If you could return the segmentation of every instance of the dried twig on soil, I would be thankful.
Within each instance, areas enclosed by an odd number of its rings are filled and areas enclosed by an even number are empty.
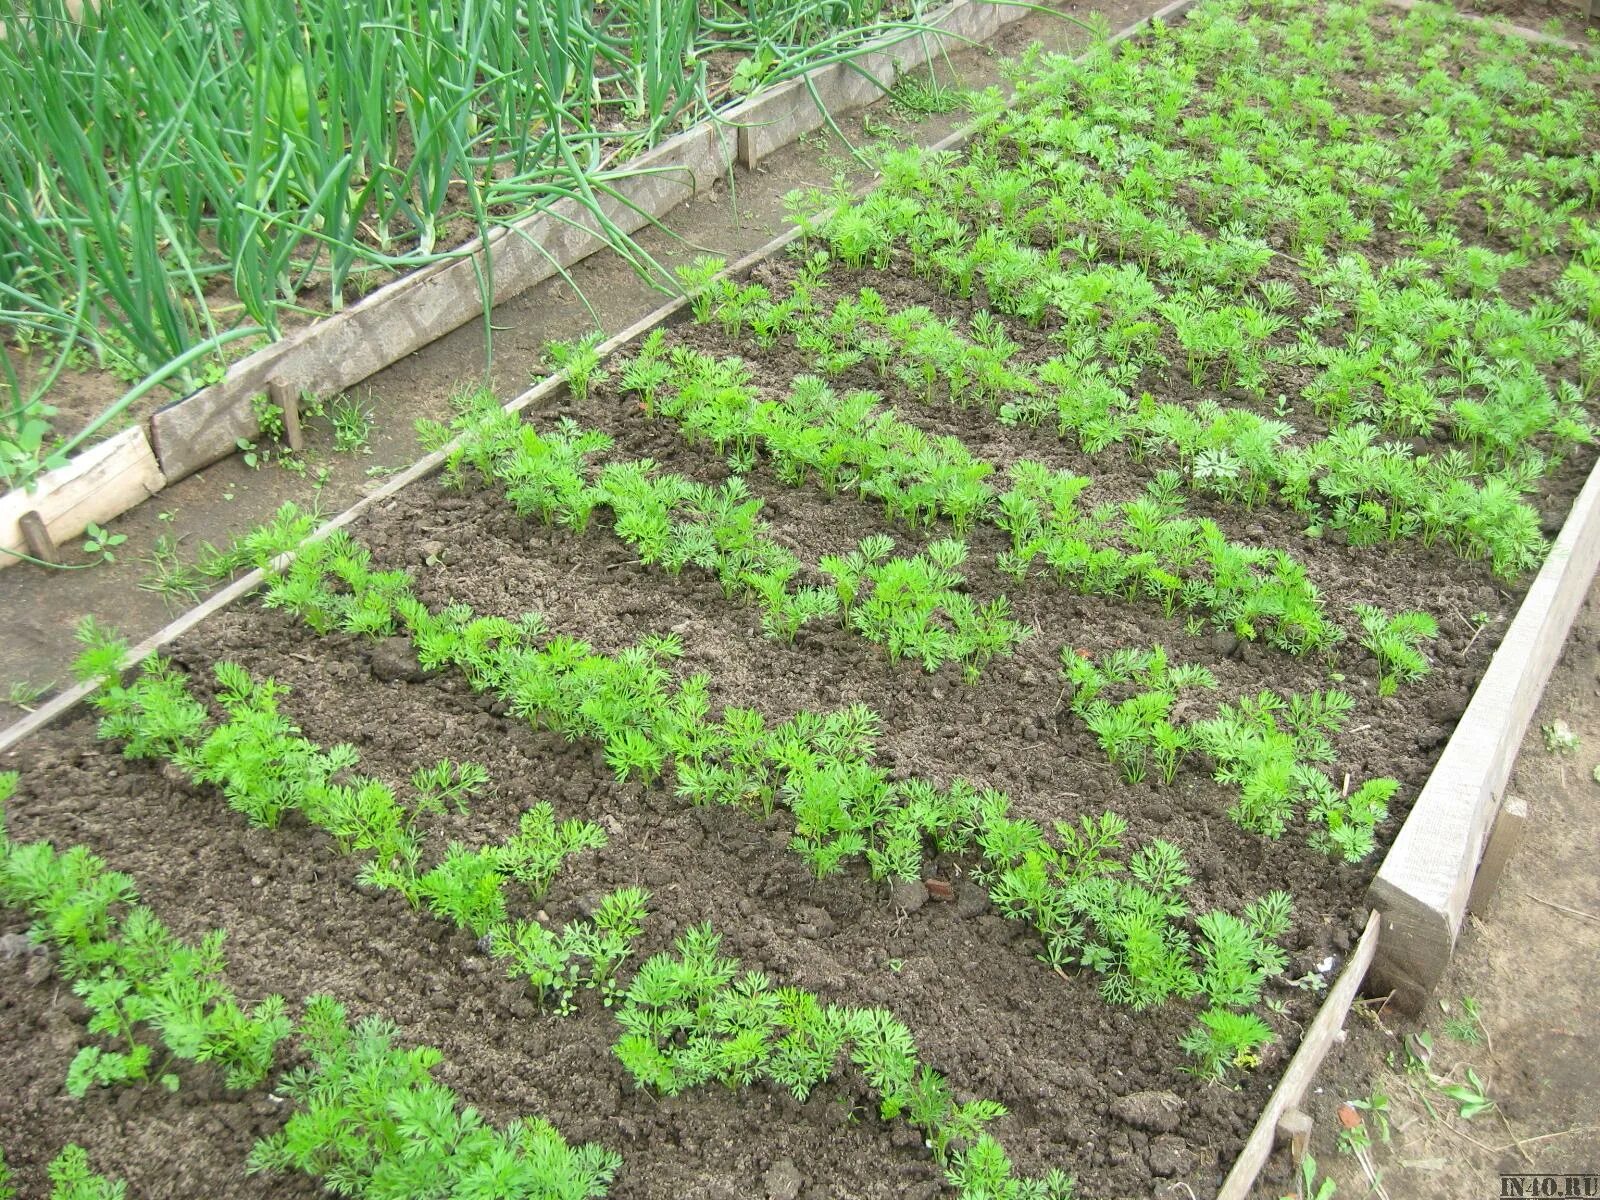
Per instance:
[[[1530,892],[1524,892],[1529,898],[1552,909],[1583,919],[1600,923],[1600,916],[1586,911],[1570,907],[1547,899]]]

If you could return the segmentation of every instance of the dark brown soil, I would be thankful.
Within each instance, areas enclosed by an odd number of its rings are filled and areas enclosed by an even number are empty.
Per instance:
[[[1456,0],[1454,6],[1461,12],[1507,22],[1542,32],[1555,32],[1560,36],[1582,41],[1586,28],[1600,28],[1600,17],[1586,21],[1585,11],[1588,0],[1478,0]],[[1552,22],[1558,22],[1560,29],[1546,28]]]
[[[927,1059],[969,1094],[994,1096],[1014,1112],[999,1131],[1024,1168],[1067,1165],[1090,1196],[1149,1195],[1148,1136],[1105,1115],[1115,1096],[1154,1088],[1185,1096],[1186,1181],[1202,1196],[1215,1189],[1313,1004],[1289,988],[1278,1043],[1239,1091],[1197,1085],[1180,1071],[1174,1045],[1191,1015],[1179,1005],[1139,1015],[1105,1005],[1085,978],[1060,979],[1036,960],[1032,935],[989,911],[957,862],[940,865],[957,899],[902,916],[859,870],[818,885],[789,850],[782,814],[762,826],[730,811],[688,810],[664,788],[619,787],[591,747],[532,732],[451,677],[378,681],[368,644],[337,638],[321,643],[277,614],[251,606],[225,613],[175,649],[177,663],[197,675],[222,657],[293,686],[287,708],[317,742],[353,741],[367,770],[391,781],[444,754],[484,762],[499,793],[437,838],[499,839],[535,798],[608,825],[612,845],[564,871],[545,909],[557,921],[572,916],[583,896],[641,882],[655,893],[645,951],[708,918],[725,934],[729,953],[836,1002],[888,1006],[912,1027]],[[876,1120],[860,1084],[847,1079],[801,1106],[761,1089],[734,1096],[713,1088],[667,1102],[638,1093],[607,1051],[616,1034],[609,1014],[591,1005],[569,1020],[540,1016],[470,941],[391,896],[364,896],[327,839],[297,827],[253,831],[219,802],[93,744],[83,717],[25,751],[23,791],[11,805],[12,836],[87,843],[139,880],[147,900],[183,934],[227,928],[234,986],[243,997],[332,991],[360,1011],[383,1011],[411,1038],[445,1050],[444,1079],[496,1121],[538,1112],[575,1140],[604,1140],[627,1158],[615,1196],[741,1195],[779,1157],[803,1163],[810,1196],[899,1196],[932,1190],[938,1182],[924,1150]],[[647,570],[608,532],[577,538],[520,519],[492,494],[451,495],[424,484],[355,530],[384,566],[410,566],[428,604],[465,601],[484,614],[542,610],[554,626],[614,652],[649,631],[677,631],[686,647],[682,670],[712,673],[714,705],[751,704],[775,717],[862,700],[884,718],[883,756],[896,772],[1000,786],[1035,820],[1069,819],[1110,806],[1132,820],[1131,844],[1166,836],[1190,851],[1199,905],[1233,907],[1287,881],[1297,896],[1291,977],[1346,949],[1360,918],[1366,870],[1334,865],[1297,842],[1240,838],[1221,789],[1191,769],[1172,787],[1124,785],[1082,728],[1060,710],[1055,662],[1063,643],[1092,652],[1159,640],[1216,671],[1224,698],[1269,685],[1287,692],[1327,685],[1317,665],[1209,636],[1195,638],[1148,610],[1032,584],[1018,591],[992,571],[993,536],[974,535],[968,580],[980,596],[1007,589],[1034,636],[974,686],[885,661],[877,649],[842,630],[804,631],[793,648],[760,639],[753,611],[726,602],[714,581]],[[241,1181],[238,1166],[278,1109],[259,1094],[231,1104],[195,1079],[176,1097],[132,1090],[67,1101],[58,1082],[83,1035],[70,1002],[33,959],[7,964],[8,1097],[0,1124],[30,1131],[9,1152],[26,1177],[55,1146],[76,1137],[143,1195],[282,1193],[282,1181]],[[1376,701],[1366,664],[1340,661],[1361,704],[1340,744],[1340,771],[1399,774],[1414,795],[1494,643],[1497,624],[1474,642],[1467,621],[1446,621],[1435,674],[1394,701]],[[1507,614],[1510,600],[1480,565],[1406,547],[1362,552],[1300,537],[1278,513],[1219,514],[1237,536],[1291,546],[1330,596],[1442,612]],[[780,537],[809,559],[882,527],[874,507],[779,486],[758,471],[751,478]],[[709,479],[725,470],[603,389],[571,413],[619,434],[618,451]],[[947,410],[942,424],[997,461],[1039,453],[1070,465],[1071,452],[1046,434],[1003,430],[982,413]],[[151,1154],[157,1136],[182,1142],[169,1153]]]
[[[1275,984],[1277,1041],[1236,1089],[1198,1084],[1183,1072],[1176,1044],[1193,1013],[1179,1004],[1139,1015],[1101,1002],[1091,979],[1050,972],[1030,931],[993,913],[959,860],[936,864],[954,897],[904,913],[859,868],[818,884],[788,849],[788,820],[685,807],[666,786],[620,786],[592,747],[531,730],[452,675],[424,676],[387,648],[344,637],[321,639],[253,603],[223,613],[173,648],[174,661],[200,679],[222,658],[291,686],[285,706],[313,740],[356,744],[367,772],[395,782],[444,755],[484,763],[497,789],[467,815],[442,820],[431,842],[499,840],[535,799],[606,826],[611,845],[568,865],[543,907],[557,923],[581,913],[593,895],[638,882],[654,895],[642,953],[661,951],[684,929],[709,919],[725,935],[724,951],[831,1002],[888,1007],[914,1031],[925,1059],[967,1096],[992,1096],[1012,1111],[995,1129],[1025,1171],[1065,1167],[1089,1197],[1172,1195],[1171,1172],[1198,1197],[1215,1193],[1317,999]],[[87,844],[139,881],[145,900],[183,936],[226,927],[233,987],[242,998],[329,992],[445,1053],[439,1077],[498,1124],[532,1113],[550,1119],[571,1141],[603,1141],[626,1159],[612,1194],[625,1200],[764,1195],[763,1175],[783,1159],[800,1169],[804,1198],[934,1196],[940,1180],[916,1134],[880,1123],[862,1081],[847,1075],[800,1105],[775,1090],[706,1088],[668,1101],[639,1092],[609,1052],[618,1028],[591,997],[572,1018],[542,1015],[465,934],[354,884],[356,864],[293,819],[278,831],[251,830],[216,797],[95,743],[90,719],[80,715],[17,754],[23,785],[7,814],[12,837]],[[1006,592],[1032,636],[970,687],[948,670],[930,676],[839,629],[805,630],[791,647],[761,639],[756,615],[692,569],[679,579],[645,567],[607,531],[576,537],[523,520],[489,492],[456,494],[419,484],[354,527],[383,567],[408,567],[430,606],[463,601],[481,613],[544,612],[553,628],[614,652],[650,632],[676,632],[686,648],[680,672],[710,672],[713,706],[752,705],[774,718],[861,701],[883,718],[882,759],[897,773],[1006,789],[1020,813],[1046,823],[1113,808],[1130,820],[1130,846],[1161,836],[1184,846],[1196,879],[1195,906],[1232,908],[1285,885],[1297,899],[1287,978],[1343,956],[1363,918],[1368,867],[1333,864],[1291,835],[1276,843],[1241,833],[1226,817],[1227,794],[1192,764],[1173,786],[1125,784],[1061,702],[1057,654],[1067,644],[1092,654],[1159,641],[1217,674],[1220,698],[1328,687],[1328,668],[1207,632],[1196,637],[1152,609],[1010,580],[992,570],[998,534],[974,532],[966,575],[979,597]],[[84,1034],[80,1009],[36,954],[0,961],[0,1139],[25,1188],[39,1185],[43,1163],[69,1139],[85,1144],[97,1168],[125,1176],[135,1196],[312,1195],[306,1181],[243,1177],[252,1140],[282,1123],[282,1106],[263,1089],[232,1099],[193,1069],[179,1094],[129,1088],[70,1101],[60,1083]],[[1442,628],[1429,678],[1381,701],[1360,650],[1343,648],[1334,666],[1359,705],[1338,745],[1340,772],[1402,779],[1395,829],[1461,711],[1520,593],[1444,551],[1407,544],[1360,549],[1305,537],[1297,520],[1273,509],[1246,513],[1193,502],[1236,539],[1292,550],[1345,622],[1354,601],[1435,612]],[[1001,465],[1028,456],[1094,475],[1099,499],[1131,496],[1150,471],[1112,455],[1089,459],[1047,431],[1005,430],[984,412],[904,404],[903,413]],[[748,476],[778,537],[809,561],[884,528],[876,507],[780,485],[761,468]],[[616,453],[713,481],[727,468],[602,387],[588,400],[535,415],[541,426],[568,414],[617,436]],[[1152,1164],[1153,1135],[1109,1114],[1116,1097],[1156,1089],[1183,1097],[1182,1125]],[[1551,481],[1551,513],[1564,508],[1594,457],[1582,455]],[[779,352],[761,361],[760,386],[781,389],[803,365]],[[941,532],[892,530],[903,550]]]

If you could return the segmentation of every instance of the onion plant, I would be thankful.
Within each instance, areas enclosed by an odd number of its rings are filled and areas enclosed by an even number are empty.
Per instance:
[[[602,210],[628,158],[731,99],[730,84],[713,85],[706,67],[713,52],[734,56],[745,91],[854,54],[875,35],[919,30],[923,0],[882,11],[879,3],[764,0],[734,8],[674,0],[621,0],[599,7],[573,0],[448,0],[440,5],[413,0],[217,0],[91,7],[75,22],[60,0],[33,0],[0,36],[0,324],[7,366],[0,408],[0,482],[26,478],[51,445],[37,424],[47,418],[39,385],[65,362],[103,367],[135,382],[235,326],[276,338],[289,314],[337,309],[386,274],[432,262],[475,234],[570,199],[642,270],[671,282]],[[221,369],[212,352],[166,382],[187,391]],[[37,346],[45,366],[22,362]]]

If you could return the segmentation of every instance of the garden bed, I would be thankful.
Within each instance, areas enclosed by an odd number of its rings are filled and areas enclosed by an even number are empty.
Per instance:
[[[106,521],[128,508],[127,491],[99,487],[85,454],[43,472],[45,458],[64,456],[102,430],[138,426],[139,454],[156,458],[164,486],[186,477],[262,435],[272,408],[292,424],[301,397],[329,398],[478,316],[484,309],[559,273],[607,246],[627,256],[646,277],[665,274],[631,239],[642,229],[731,173],[736,162],[748,169],[779,147],[890,90],[900,68],[932,61],[963,41],[981,41],[1028,11],[1024,6],[955,0],[925,14],[903,14],[880,36],[862,40],[880,27],[874,23],[838,46],[817,46],[796,62],[817,64],[720,110],[615,167],[625,134],[616,132],[600,167],[590,166],[532,206],[490,205],[479,238],[446,237],[440,254],[388,261],[402,276],[315,320],[291,304],[286,331],[256,311],[274,340],[223,369],[219,358],[199,389],[158,409],[162,389],[193,382],[194,353],[177,354],[111,405],[97,374],[60,373],[66,350],[17,367],[16,399],[2,480],[30,485],[2,496],[0,568],[12,565],[27,545],[11,513],[39,509],[44,529],[58,542],[76,536],[90,521]],[[62,421],[44,422],[39,404],[52,379],[58,392],[103,400],[69,441],[52,437]],[[446,231],[468,214],[464,191],[454,188]],[[209,339],[214,354],[252,334],[236,328]],[[73,399],[63,410],[67,422],[82,404]]]
[[[270,602],[222,611],[169,648],[194,694],[212,701],[211,666],[231,661],[289,688],[278,703],[313,744],[355,746],[364,773],[400,788],[415,768],[445,758],[481,763],[493,783],[467,810],[426,819],[429,866],[450,842],[500,843],[534,801],[601,825],[609,843],[566,864],[542,899],[514,901],[514,916],[582,924],[604,893],[638,884],[652,894],[634,965],[709,920],[726,955],[835,1004],[892,1011],[962,1101],[987,1096],[1010,1110],[989,1126],[1024,1175],[1068,1170],[1085,1196],[1149,1195],[1179,1179],[1200,1196],[1217,1190],[1333,973],[1362,931],[1371,871],[1464,709],[1525,583],[1537,529],[1555,530],[1595,458],[1588,440],[1550,418],[1484,461],[1528,472],[1531,448],[1553,451],[1528,510],[1465,511],[1423,539],[1437,515],[1391,481],[1376,514],[1321,486],[1287,508],[1292,465],[1347,421],[1298,397],[1327,377],[1290,355],[1292,325],[1229,353],[1182,341],[1182,312],[1121,334],[1135,373],[1119,382],[1084,376],[1045,391],[1062,321],[1082,317],[1057,291],[1036,326],[1023,306],[1052,269],[1020,248],[1043,245],[1080,275],[1115,263],[1109,225],[1054,226],[970,271],[973,290],[938,286],[949,266],[872,227],[910,194],[980,228],[1015,229],[1018,192],[966,209],[950,163],[922,158],[890,170],[886,190],[744,280],[711,286],[697,312],[534,414],[541,441],[505,429],[489,404],[463,405],[468,455],[445,478],[401,491],[351,527],[379,570],[409,570],[413,615],[394,610],[359,635],[356,611],[286,578]],[[574,1016],[544,1015],[474,935],[411,906],[291,811],[278,829],[252,828],[186,765],[122,760],[82,714],[27,745],[9,836],[88,845],[127,873],[180,938],[227,929],[228,982],[241,1001],[327,991],[444,1053],[438,1076],[497,1126],[532,1113],[623,1155],[610,1195],[936,1195],[941,1177],[917,1128],[878,1119],[875,1090],[848,1066],[800,1105],[775,1086],[698,1087],[668,1099],[638,1088],[614,1054],[615,1012],[582,992]],[[1272,1029],[1208,1084],[1183,1069],[1196,1006],[1176,998],[1140,1011],[1101,998],[1105,976],[1072,961],[1046,966],[1041,913],[1002,898],[1008,861],[991,848],[919,846],[913,877],[888,888],[876,861],[814,872],[795,850],[795,803],[691,806],[686,758],[653,784],[622,768],[638,739],[597,739],[536,707],[533,727],[471,662],[425,671],[397,629],[458,604],[511,622],[525,612],[615,658],[650,634],[673,635],[682,649],[655,685],[670,697],[704,671],[708,722],[741,707],[778,722],[863,704],[881,727],[861,757],[891,782],[1005,791],[1012,816],[1046,829],[1113,810],[1127,821],[1116,857],[1169,841],[1187,857],[1187,910],[1238,913],[1277,888],[1294,893],[1282,964],[1251,1009]],[[65,1066],[83,1041],[78,1012],[44,984],[49,961],[29,955],[9,964],[5,1127],[28,1131],[7,1153],[28,1179],[69,1138],[143,1194],[291,1194],[295,1183],[239,1175],[252,1142],[281,1125],[286,1104],[259,1087],[239,1099],[193,1068],[175,1095],[150,1086],[61,1096]],[[1328,854],[1301,799],[1280,837],[1239,828],[1240,785],[1215,779],[1216,742],[1193,743],[1168,780],[1114,763],[1063,672],[1063,648],[1096,663],[1156,645],[1213,677],[1215,689],[1176,688],[1163,716],[1180,729],[1263,689],[1304,698],[1336,688],[1354,701],[1319,769],[1339,797],[1383,776],[1398,784],[1375,846]],[[955,594],[1008,605],[1027,637],[984,650],[894,633],[900,657],[820,613],[787,641],[762,636],[784,613],[743,577],[794,556],[794,584],[826,590],[842,576],[822,561],[886,532],[904,557],[957,531],[966,544]],[[1076,517],[1058,502],[1049,522],[1117,553],[1119,583],[1105,588],[1054,548],[1025,556],[1002,492],[1020,461],[1093,478]],[[1245,285],[1280,283],[1280,313],[1330,308],[1321,334],[1395,338],[1357,287],[1342,311],[1334,288],[1270,257],[1242,269],[1246,237],[1235,230],[1209,302],[1245,306]],[[1565,70],[1574,93],[1593,77],[1469,35],[1437,14],[1338,9],[1340,44],[1374,56],[1408,38],[1517,59],[1525,81]],[[1128,566],[1138,533],[1130,505],[1164,466],[1177,468],[1155,510],[1158,528],[1217,529],[1209,573],[1188,565],[1193,591]],[[1195,408],[1210,401],[1294,424],[1261,456],[1239,438],[1180,448],[1135,398],[1142,387]],[[825,371],[836,398],[858,387],[879,392],[900,423],[835,422],[834,461],[772,435],[829,409],[792,405],[797,378]],[[1435,617],[1426,672],[1380,694],[1378,664],[1362,648],[1356,604]],[[1215,6],[1178,37],[1207,61],[1179,110],[1228,78],[1228,55],[1258,58]],[[1249,174],[1188,179],[1180,194],[1193,215],[1231,194],[1246,225],[1285,203]],[[682,487],[664,499],[665,543],[630,499],[634,482],[599,470],[647,459],[648,476],[720,488],[724,509]],[[1562,242],[1496,272],[1499,294],[1522,306],[1560,279],[1571,252]],[[1400,460],[1442,454],[1466,420],[1458,414],[1406,432]],[[823,328],[865,286],[893,313],[930,309],[900,332],[873,315]],[[1533,346],[1542,378],[1593,390],[1592,364]],[[559,418],[611,436],[589,463],[561,456]],[[1309,211],[1343,253],[1362,246],[1359,212]],[[1328,82],[1346,112],[1405,105],[1362,93],[1355,71]],[[1057,90],[1134,86],[1102,62],[1087,77],[1053,67]],[[1283,8],[1249,30],[1275,47],[1314,9]],[[715,525],[719,539],[669,574],[673,542]],[[1001,113],[975,161],[1014,166]],[[1036,83],[1016,112],[1051,129],[1051,92]],[[1362,248],[1378,269],[1400,258],[1401,238],[1387,229]],[[895,338],[907,375],[874,370],[872,338]],[[1600,148],[1592,101],[1576,120],[1576,156]],[[1458,466],[1456,502],[1480,501],[1486,473]],[[1503,253],[1513,233],[1474,226],[1461,205],[1462,232]],[[1222,589],[1223,554],[1253,562],[1236,596]],[[739,516],[730,453],[766,525]],[[897,458],[919,431],[947,440],[914,464]],[[965,371],[981,343],[1004,374],[984,383]],[[1079,152],[1115,155],[1114,138],[1079,127]],[[940,356],[915,339],[942,323],[959,352]],[[798,284],[809,299],[786,329],[771,319]],[[961,636],[960,605],[948,595],[934,628]],[[1079,397],[1132,393],[1086,420]],[[1151,268],[1171,298],[1187,286],[1181,269]],[[743,374],[718,377],[701,362],[741,355]],[[844,465],[837,495],[816,485],[825,462]],[[663,727],[641,706],[633,729],[648,744]],[[948,484],[952,473],[992,489],[977,500]],[[1025,421],[1029,396],[1051,400],[1038,425]],[[836,257],[826,272],[802,264],[826,245]],[[1322,458],[1312,477],[1338,481],[1341,462]],[[1141,123],[1108,100],[1100,119]],[[884,505],[933,517],[891,522]],[[538,474],[557,460],[579,475]]]

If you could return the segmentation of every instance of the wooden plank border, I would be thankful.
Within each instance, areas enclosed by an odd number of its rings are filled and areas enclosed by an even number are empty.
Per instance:
[[[849,111],[870,104],[893,87],[900,72],[915,65],[932,62],[936,56],[959,45],[980,43],[1035,10],[1026,3],[997,3],[990,0],[957,0],[930,14],[922,29],[880,39],[868,53],[809,72],[724,113],[721,119],[738,132],[738,164],[752,170],[771,153],[824,126],[833,112]]]
[[[1385,918],[1383,946],[1373,969],[1376,990],[1394,992],[1397,1006],[1415,1013],[1444,974],[1467,910],[1474,877],[1520,744],[1600,562],[1600,466],[1595,465],[1460,720],[1369,888],[1369,901]]]
[[[1292,1109],[1297,1108],[1345,1022],[1381,942],[1380,915],[1374,910],[1369,916],[1361,936],[1339,976],[1312,1021],[1223,1184],[1215,1200],[1247,1200],[1275,1144],[1279,1120]]]
[[[150,419],[150,442],[168,480],[181,479],[234,452],[238,439],[253,440],[261,431],[251,400],[275,384],[289,391],[328,394],[350,386],[481,315],[486,284],[496,305],[608,245],[592,213],[574,201],[563,200],[542,212],[468,243],[456,257],[410,274],[342,312],[316,322],[236,363],[224,380],[159,410]],[[627,164],[626,173],[594,181],[606,217],[630,235],[706,188],[729,169],[734,149],[732,134],[712,122],[704,122]]]
[[[49,538],[58,545],[79,536],[90,523],[105,523],[163,489],[167,481],[159,467],[143,429],[135,426],[89,448],[64,466],[40,475],[32,492],[19,488],[0,496],[0,550],[0,569],[20,561],[16,554],[31,553],[21,522],[26,513],[37,511]]]
[[[1471,13],[1455,12],[1453,16],[1469,23],[1479,25],[1502,35],[1520,39],[1536,44],[1574,51],[1581,54],[1589,52],[1590,47],[1581,42],[1549,34],[1523,26]],[[1385,0],[1392,6],[1407,11],[1437,2],[1437,0]],[[1584,0],[1584,8],[1574,10],[1573,16],[1586,21],[1595,18],[1597,0]]]
[[[200,625],[203,621],[257,589],[267,579],[265,570],[253,569],[129,649],[122,665],[126,671]],[[388,500],[413,483],[437,473],[460,442],[459,438],[420,459],[373,492],[322,524],[305,541],[317,542],[348,526],[368,510]],[[12,754],[25,739],[69,712],[93,692],[93,685],[79,684],[63,691],[0,732],[0,755]],[[671,318],[689,304],[689,297],[678,297],[662,305],[598,346],[604,358]],[[754,266],[776,254],[801,235],[796,228],[773,239],[724,270],[723,275],[746,275]],[[565,372],[543,380],[503,405],[507,412],[520,413],[566,386]],[[280,570],[294,560],[292,550],[274,558],[270,569]]]
[[[575,201],[561,201],[548,210],[468,243],[457,256],[396,281],[356,304],[240,361],[222,382],[166,407],[150,419],[150,440],[165,476],[176,481],[234,452],[238,440],[259,437],[259,423],[250,402],[273,378],[288,388],[326,394],[349,387],[482,314],[486,279],[495,306],[610,245],[590,212]],[[711,117],[633,160],[595,185],[608,220],[630,235],[727,175],[738,155],[740,136],[736,115],[743,105]],[[874,101],[882,91],[843,63],[822,67],[749,103],[763,106],[775,128],[767,153],[817,126],[780,119],[777,114],[796,107],[817,112],[805,81],[815,78],[818,94],[832,111],[844,111]],[[958,14],[973,8],[1022,13],[1029,9],[978,0],[954,0],[931,16],[930,23],[961,20]],[[861,58],[882,66],[882,52],[917,36],[892,34],[864,46]]]

